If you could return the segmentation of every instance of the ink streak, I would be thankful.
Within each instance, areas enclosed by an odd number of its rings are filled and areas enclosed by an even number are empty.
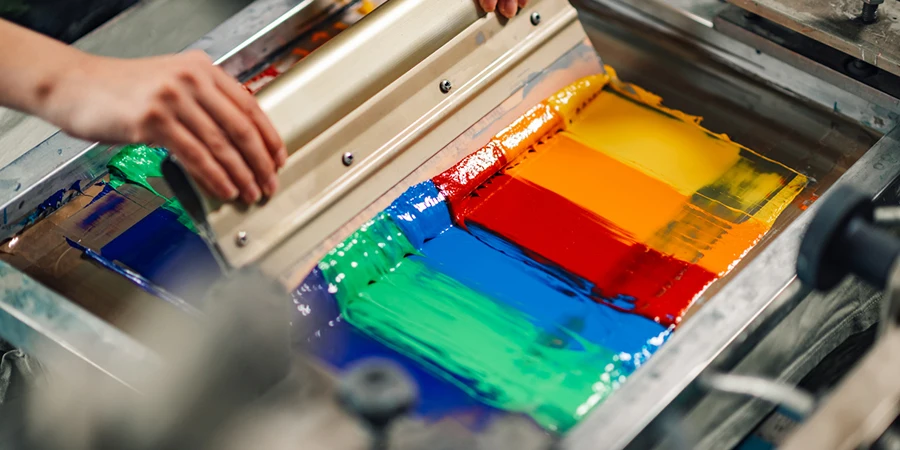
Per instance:
[[[464,200],[450,205],[456,217],[463,217],[466,223],[476,224],[526,249],[535,260],[548,262],[591,282],[591,294],[596,300],[620,310],[637,313],[666,325],[676,324],[695,296],[717,277],[713,274],[695,265],[667,256],[634,241],[630,235],[605,219],[582,208],[555,193],[509,175],[502,174],[496,176]]]
[[[179,308],[193,317],[198,318],[202,316],[200,311],[182,300],[156,285],[138,273],[118,265],[93,250],[86,247],[66,237],[67,243],[73,248],[82,252],[86,258],[94,261],[107,269],[112,271],[124,277],[145,291]]]

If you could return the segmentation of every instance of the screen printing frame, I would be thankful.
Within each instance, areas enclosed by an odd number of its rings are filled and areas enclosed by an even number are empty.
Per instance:
[[[741,351],[792,309],[803,290],[794,280],[793,263],[798,237],[811,214],[807,213],[798,219],[721,291],[686,326],[698,319],[715,327],[717,338],[714,342],[696,344],[677,337],[681,332],[605,404],[596,410],[566,438],[567,448],[623,448],[636,437],[690,387],[699,374],[714,361],[719,364],[725,359],[739,358]],[[29,350],[38,339],[53,341],[66,352],[79,353],[94,367],[108,367],[111,373],[118,369],[103,364],[120,359],[118,355],[131,355],[120,360],[142,365],[143,358],[121,333],[51,292],[46,292],[47,304],[40,308],[26,307],[4,295],[0,308],[3,317],[28,326],[35,324],[17,344]],[[879,113],[870,109],[867,102],[844,91],[823,86],[819,79],[773,58],[745,57],[736,51],[755,53],[753,48],[710,34],[714,39],[703,38],[710,31],[697,21],[680,22],[659,19],[679,12],[650,1],[641,8],[660,7],[650,16],[657,26],[678,30],[710,48],[711,52],[745,70],[765,76],[775,84],[824,106],[829,106],[835,96],[856,107],[841,111],[857,120]],[[39,157],[57,153],[46,149],[58,146],[54,144],[34,148],[20,167],[28,169],[21,178],[12,166],[0,170],[0,180],[23,180],[21,186],[31,186],[27,193],[44,192],[48,196],[80,179],[93,181],[103,175],[104,168],[91,171],[90,167],[104,167],[113,150],[90,153],[97,146],[72,140],[68,145],[72,150],[62,168],[41,162]],[[841,179],[840,183],[852,183],[874,192],[887,185],[900,169],[896,156],[897,132],[891,132],[874,147]],[[98,351],[91,339],[84,339],[86,329],[91,331],[86,335],[109,336],[107,348]],[[672,370],[682,376],[673,383],[658,383],[658,377],[662,370]],[[15,189],[4,204],[13,205],[26,199]],[[690,354],[693,365],[674,359],[679,355]],[[10,276],[1,279],[6,292],[13,287]],[[56,312],[60,310],[70,311],[63,322]],[[895,125],[891,118],[885,117],[885,130]],[[616,2],[602,2],[617,8],[624,8]],[[586,2],[585,9],[593,8],[595,2]],[[723,41],[729,46],[727,52],[722,51]],[[77,340],[74,333],[82,333]]]

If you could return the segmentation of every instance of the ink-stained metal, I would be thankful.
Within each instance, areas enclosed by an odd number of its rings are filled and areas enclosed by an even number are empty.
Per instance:
[[[863,1],[846,0],[831,2],[821,2],[813,0],[729,0],[729,2],[846,53],[851,56],[896,75],[900,75],[900,53],[897,49],[900,44],[900,35],[897,24],[900,20],[900,6],[895,2],[884,2],[878,9],[879,19],[873,23],[865,23],[862,17]]]
[[[291,276],[291,267],[329,233],[319,225],[321,221],[347,221],[377,197],[377,189],[361,191],[351,189],[365,179],[368,186],[390,187],[387,173],[409,173],[519,89],[528,84],[531,78],[584,41],[584,33],[577,21],[575,12],[565,0],[534,1],[520,16],[504,25],[493,16],[480,17],[474,5],[467,1],[436,3],[418,0],[408,0],[377,8],[370,17],[333,40],[258,94],[262,104],[280,127],[298,127],[288,145],[292,154],[280,176],[282,191],[264,205],[247,209],[205,201],[211,208],[206,218],[217,236],[232,236],[240,228],[256,237],[250,245],[238,249],[231,239],[221,241],[219,246],[226,261],[236,267],[260,260],[265,271],[277,276]],[[389,68],[407,67],[412,70],[392,72],[390,86],[380,81],[364,89],[365,94],[355,102],[367,101],[358,108],[337,98],[328,99],[317,113],[328,117],[311,117],[306,123],[299,120],[311,113],[297,114],[288,110],[299,105],[286,99],[318,95],[327,90],[312,83],[313,76],[327,69],[352,68],[349,73],[370,72],[360,64]],[[430,53],[392,24],[396,22],[413,23],[434,18],[431,7],[443,10],[441,30],[450,25],[460,32],[444,46]],[[341,44],[358,42],[377,29],[383,29],[382,37],[396,36],[398,49],[393,55],[404,62],[394,61],[361,48]],[[459,80],[448,96],[433,88],[437,72],[447,79]],[[333,164],[346,150],[354,152],[355,162],[351,172]],[[540,7],[545,20],[539,28],[529,23],[530,8]],[[335,82],[332,77],[319,77],[314,83]],[[491,45],[483,45],[486,35],[491,35]],[[334,88],[343,93],[343,82]]]

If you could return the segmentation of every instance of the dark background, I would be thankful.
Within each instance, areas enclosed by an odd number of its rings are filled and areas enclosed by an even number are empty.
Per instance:
[[[140,0],[0,0],[0,18],[9,20],[67,43],[72,43],[134,4]]]

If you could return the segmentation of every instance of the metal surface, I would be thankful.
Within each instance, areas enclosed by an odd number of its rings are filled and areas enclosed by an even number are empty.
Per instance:
[[[897,76],[881,70],[875,70],[874,74],[863,76],[850,71],[857,60],[835,49],[775,23],[757,16],[748,18],[746,12],[730,4],[713,18],[715,28],[722,33],[759,50],[763,53],[779,58],[786,63],[838,88],[843,90],[886,110],[895,112],[900,110],[900,82]],[[842,105],[835,103],[834,108],[840,110]]]
[[[900,105],[896,102],[876,101],[861,93],[845,89],[841,83],[833,83],[813,70],[807,70],[807,61],[792,55],[783,60],[779,52],[767,53],[765,47],[757,47],[725,35],[713,28],[716,17],[730,5],[714,0],[647,0],[639,2],[627,2],[620,0],[573,0],[574,4],[584,11],[583,15],[588,21],[593,16],[603,17],[612,14],[618,14],[656,29],[670,40],[686,42],[728,65],[756,77],[770,85],[884,133],[900,124]]]
[[[677,397],[694,383],[698,374],[719,358],[723,358],[732,344],[740,341],[765,321],[760,321],[781,291],[798,288],[794,269],[800,238],[812,216],[808,211],[784,229],[767,248],[757,255],[689,320],[673,336],[627,383],[576,427],[565,439],[570,448],[624,448],[658,417]],[[881,190],[900,174],[900,130],[889,133],[883,138],[837,182],[847,183],[874,194]],[[808,209],[816,210],[816,203]]]
[[[263,205],[248,208],[224,204],[207,216],[225,260],[236,268],[261,259],[265,272],[278,276],[293,276],[293,266],[334,230],[333,224],[346,222],[409,173],[523,86],[567,51],[585,39],[573,9],[565,0],[539,0],[528,6],[541,9],[544,20],[537,28],[527,19],[531,9],[505,24],[492,15],[482,18],[471,1],[395,0],[336,38],[261,92],[261,103],[291,147],[303,145],[291,155],[280,175],[281,192]],[[247,247],[237,248],[229,237],[241,229],[255,237]],[[433,86],[440,79],[456,80],[451,94],[444,94]],[[348,150],[355,155],[352,170],[336,163]],[[372,47],[398,47],[393,53],[377,52]],[[434,30],[456,33],[437,38]],[[400,24],[417,24],[412,32]],[[353,189],[365,180],[367,189]],[[380,33],[376,44],[371,41],[373,33]],[[373,77],[358,77],[358,73],[372,73]],[[314,112],[309,101],[321,108]],[[436,24],[429,31],[426,23]],[[434,17],[438,9],[445,14]],[[337,123],[320,132],[333,121]]]
[[[44,205],[56,193],[61,192],[66,196],[72,195],[80,186],[86,186],[106,173],[106,164],[115,153],[115,148],[106,145],[90,143],[73,138],[61,133],[60,132],[0,170],[0,234],[0,241],[9,238],[30,224],[43,212],[51,212],[57,205]]]
[[[705,388],[727,393],[743,395],[761,399],[777,405],[781,405],[800,417],[806,417],[814,410],[816,402],[813,396],[791,385],[772,380],[744,375],[726,374],[711,374],[700,378],[701,383]]]
[[[3,338],[59,373],[69,373],[73,370],[84,368],[96,370],[129,387],[139,384],[139,374],[145,375],[153,371],[161,363],[156,355],[124,333],[97,318],[92,314],[46,288],[0,260],[0,328]]]
[[[217,64],[234,77],[239,77],[271,56],[273,52],[288,44],[306,29],[317,18],[333,12],[338,8],[337,3],[331,0],[257,0],[239,13],[188,47],[188,49],[199,49],[207,53]]]
[[[890,317],[881,323],[880,336],[875,345],[858,365],[848,374],[843,382],[832,392],[824,403],[780,448],[788,450],[795,450],[812,448],[826,450],[849,450],[871,447],[895,420],[900,412],[900,387],[896,375],[900,369],[900,331],[895,317]],[[885,300],[885,314],[895,314],[900,300],[900,265],[895,264]]]
[[[473,2],[465,0],[394,0],[376,10],[350,30],[341,34],[304,60],[298,67],[278,78],[256,95],[260,105],[267,113],[283,139],[290,153],[296,152],[331,125],[344,117],[475,22],[482,14]],[[347,74],[339,79],[335,78],[335,74]]]
[[[863,3],[859,0],[820,1],[816,0],[729,0],[731,3],[833,47],[875,66],[900,76],[900,3],[891,1],[883,4],[878,9],[879,20],[871,24],[863,23],[861,17]]]

